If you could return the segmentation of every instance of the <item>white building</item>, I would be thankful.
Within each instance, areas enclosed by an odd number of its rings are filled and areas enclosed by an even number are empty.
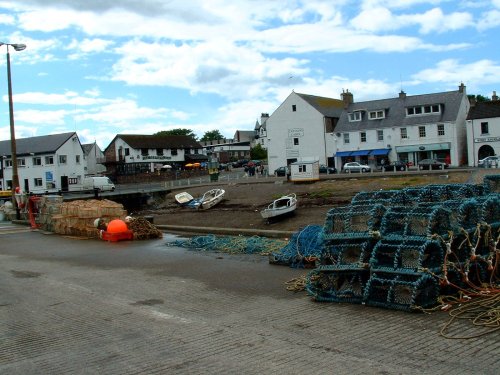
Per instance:
[[[94,142],[89,144],[83,144],[82,147],[84,151],[85,167],[85,175],[93,176],[105,173],[106,169],[103,163],[105,162],[104,154],[98,145]]]
[[[269,114],[267,113],[262,113],[261,115],[260,124],[258,120],[257,119],[254,129],[254,134],[255,140],[253,146],[254,146],[258,144],[264,149],[268,149],[267,129],[267,121],[269,118]]]
[[[208,157],[203,153],[203,147],[191,137],[184,135],[136,135],[118,134],[106,148],[104,152],[108,174],[113,176],[126,175],[132,175],[153,172],[165,165],[170,165],[174,167],[183,167],[187,164],[191,163],[206,162]]]
[[[347,161],[358,161],[373,166],[380,165],[382,161],[387,162],[398,160],[416,164],[422,159],[431,158],[445,159],[452,166],[464,165],[467,161],[466,119],[470,106],[465,87],[462,83],[457,91],[408,96],[402,91],[397,98],[358,102],[354,102],[352,95],[349,91],[342,94],[346,106],[335,129],[334,145],[336,165],[339,170]]]
[[[333,151],[328,151],[328,145],[333,137],[331,135],[338,119],[343,109],[343,104],[341,100],[303,94],[292,92],[285,100],[265,122],[267,135],[268,163],[270,173],[281,166],[287,166],[296,161],[317,161],[321,164],[331,165]]]
[[[18,139],[16,141],[16,149],[19,181],[22,192],[42,193],[47,192],[80,190],[85,172],[84,152],[76,132],[65,133]],[[12,165],[11,140],[0,141],[0,151],[2,174],[1,184],[3,189],[12,190]]]
[[[493,92],[492,100],[487,102],[482,102],[474,103],[471,107],[467,119],[468,158],[468,162],[469,166],[478,166],[478,161],[488,156],[496,155],[500,155],[500,101],[498,96]]]

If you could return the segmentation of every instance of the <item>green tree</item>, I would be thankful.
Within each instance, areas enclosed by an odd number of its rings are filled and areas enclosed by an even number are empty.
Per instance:
[[[491,100],[491,99],[482,95],[468,95],[469,101],[474,100],[476,101],[474,102],[486,102]]]
[[[155,136],[159,136],[178,135],[184,135],[192,137],[195,141],[197,138],[193,131],[189,129],[178,128],[176,129],[160,131],[154,134]]]
[[[262,147],[260,144],[257,144],[256,146],[250,149],[250,153],[252,161],[253,160],[262,160],[267,159],[267,150],[263,148]]]
[[[200,140],[201,141],[210,141],[215,140],[222,139],[225,137],[218,131],[220,130],[210,130],[212,131],[207,131]]]

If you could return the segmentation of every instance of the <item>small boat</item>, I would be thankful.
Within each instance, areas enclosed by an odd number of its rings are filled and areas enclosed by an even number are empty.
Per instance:
[[[202,209],[208,209],[214,206],[220,202],[224,199],[225,191],[226,190],[218,188],[216,189],[212,189],[204,193],[202,197],[199,200]]]
[[[261,211],[261,216],[265,219],[269,220],[289,214],[293,213],[297,206],[297,201],[296,194],[292,193],[281,197],[275,200],[266,208]]]
[[[175,200],[181,205],[186,205],[194,199],[189,193],[185,192],[182,192],[175,195]]]
[[[225,194],[225,190],[219,188],[217,189],[212,189],[204,193],[201,197],[197,198],[193,198],[189,193],[185,192],[179,193],[175,195],[175,199],[181,206],[185,206],[198,209],[209,209],[223,200]]]

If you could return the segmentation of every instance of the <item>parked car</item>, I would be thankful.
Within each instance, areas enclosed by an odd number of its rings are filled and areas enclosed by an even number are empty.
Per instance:
[[[249,160],[245,159],[241,159],[237,161],[232,163],[232,167],[234,168],[238,168],[246,166],[248,164]]]
[[[499,156],[488,156],[478,161],[478,167],[489,168],[494,167],[498,167],[500,163],[500,160]]]
[[[344,173],[353,172],[367,172],[371,171],[371,167],[367,165],[359,163],[360,162],[349,162],[345,164],[343,168]]]
[[[323,164],[322,163],[319,167],[319,173],[324,173],[333,174],[337,173],[337,171],[335,167],[329,167]]]
[[[381,166],[381,169],[383,172],[388,171],[404,171],[408,169],[408,166],[406,162],[402,161],[394,161],[389,164]]]
[[[445,162],[441,161],[437,159],[424,159],[418,162],[418,166],[419,170],[423,170],[426,169],[430,170],[435,169],[446,169],[450,166]]]
[[[278,168],[274,171],[274,175],[277,176],[286,176],[288,171],[288,168],[284,166]]]

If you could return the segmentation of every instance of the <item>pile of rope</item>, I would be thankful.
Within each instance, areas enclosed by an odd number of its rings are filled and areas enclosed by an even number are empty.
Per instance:
[[[134,217],[129,219],[127,225],[129,229],[133,231],[133,238],[136,240],[142,240],[149,239],[162,238],[163,236],[162,232],[156,228],[153,224],[143,217]]]
[[[188,248],[192,250],[209,251],[233,254],[252,254],[269,255],[269,253],[280,249],[284,246],[285,241],[277,239],[272,239],[256,236],[249,237],[239,236],[225,236],[205,235],[203,236],[196,236],[189,239],[177,240],[167,243],[167,246],[174,246]]]
[[[272,264],[288,265],[294,268],[309,268],[314,267],[321,254],[323,249],[324,233],[322,226],[316,225],[309,225],[292,235],[287,245],[276,251],[270,253],[269,258],[269,262]]]

